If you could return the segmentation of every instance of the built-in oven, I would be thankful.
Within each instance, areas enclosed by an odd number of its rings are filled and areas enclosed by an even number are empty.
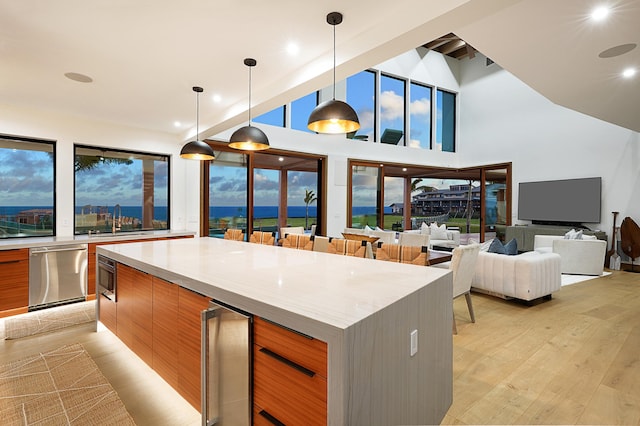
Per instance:
[[[97,281],[98,293],[102,296],[106,297],[116,303],[116,261],[101,255],[97,255]]]

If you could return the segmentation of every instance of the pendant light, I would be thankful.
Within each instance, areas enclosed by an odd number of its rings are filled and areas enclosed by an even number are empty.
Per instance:
[[[357,131],[360,127],[359,119],[353,108],[346,103],[335,99],[336,85],[335,81],[336,57],[335,27],[342,22],[343,17],[341,13],[337,12],[332,12],[327,15],[326,22],[333,26],[333,99],[319,104],[312,112],[308,120],[308,129],[319,133],[332,134],[348,133]]]
[[[196,140],[187,143],[183,147],[180,153],[180,158],[199,160],[213,160],[215,157],[213,149],[205,142],[198,140],[199,136],[199,94],[203,92],[203,88],[195,86],[191,89],[196,92],[197,104],[196,131]]]
[[[251,126],[251,68],[257,65],[256,60],[251,58],[244,59],[244,63],[249,69],[249,109],[248,107],[249,120],[248,125],[237,129],[231,136],[229,142],[230,147],[241,150],[254,151],[265,150],[270,148],[268,139],[265,133],[256,127]]]

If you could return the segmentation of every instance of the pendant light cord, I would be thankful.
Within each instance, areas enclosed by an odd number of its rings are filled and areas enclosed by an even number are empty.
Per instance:
[[[252,79],[251,66],[249,66],[249,95],[248,102],[249,100],[248,111],[248,125],[251,126],[251,89]]]
[[[333,28],[333,100],[335,100],[336,94],[336,26],[334,23]]]
[[[199,139],[199,93],[200,92],[196,91],[197,97],[197,109],[196,128],[196,141],[200,140]]]

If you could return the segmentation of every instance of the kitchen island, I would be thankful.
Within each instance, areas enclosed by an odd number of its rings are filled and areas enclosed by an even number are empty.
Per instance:
[[[97,254],[108,257],[127,267],[231,306],[326,343],[326,384],[327,425],[439,424],[452,402],[452,277],[449,270],[379,261],[209,238],[205,238],[159,241],[151,243],[102,246],[97,247]]]

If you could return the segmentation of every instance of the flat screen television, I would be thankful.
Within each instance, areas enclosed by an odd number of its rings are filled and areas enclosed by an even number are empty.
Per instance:
[[[518,220],[530,220],[537,224],[578,225],[584,223],[599,223],[601,219],[601,177],[532,182],[523,182],[519,183],[518,206]]]

